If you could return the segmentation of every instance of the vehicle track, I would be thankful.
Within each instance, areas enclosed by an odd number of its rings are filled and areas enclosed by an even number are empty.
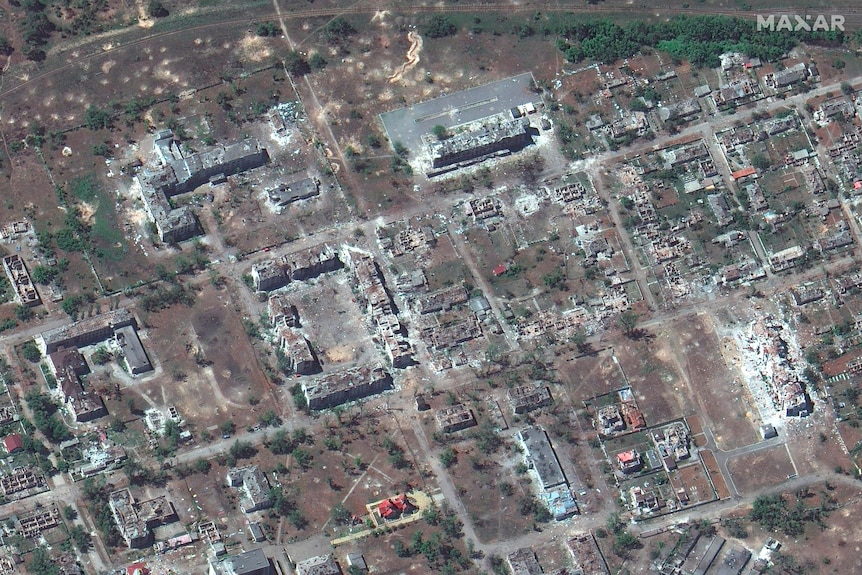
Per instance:
[[[566,12],[595,15],[619,14],[624,12],[641,11],[652,16],[701,15],[722,15],[752,19],[756,16],[754,12],[737,9],[713,9],[696,6],[685,8],[668,7],[659,9],[639,7],[622,7],[598,5],[582,6],[560,6],[555,4],[513,5],[480,3],[460,5],[413,6],[389,10],[394,13],[403,14],[462,13],[525,12]],[[308,9],[278,14],[274,11],[253,18],[245,17],[228,19],[181,29],[154,33],[102,50],[78,57],[60,66],[33,76],[0,92],[0,98],[4,98],[27,86],[71,68],[91,59],[164,38],[224,26],[260,23],[280,18],[288,20],[346,15],[373,14],[384,8],[378,6],[355,5],[342,8]],[[845,16],[845,22],[862,25],[862,7],[841,6],[830,9]],[[799,13],[798,8],[772,8],[770,13],[777,14],[786,13],[790,14]],[[95,43],[101,41],[97,35],[90,42]]]

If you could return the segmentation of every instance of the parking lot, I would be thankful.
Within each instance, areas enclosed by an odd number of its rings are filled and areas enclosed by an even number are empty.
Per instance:
[[[474,88],[439,97],[429,101],[381,114],[381,119],[390,142],[400,142],[415,154],[421,145],[421,136],[430,133],[434,125],[442,125],[449,128],[488,117],[535,100],[539,97],[530,89],[533,79],[532,73],[528,72],[516,76]]]

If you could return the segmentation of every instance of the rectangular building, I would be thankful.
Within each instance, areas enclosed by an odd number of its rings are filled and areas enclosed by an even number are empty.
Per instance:
[[[393,383],[391,375],[381,366],[363,366],[333,373],[309,382],[302,382],[302,388],[310,410],[322,410],[380,393],[392,389]]]
[[[152,371],[153,367],[133,325],[128,325],[115,330],[115,337],[123,355],[124,361],[130,373],[136,375]]]
[[[73,322],[72,324],[44,332],[37,337],[37,341],[45,354],[50,354],[63,347],[81,347],[103,341],[112,337],[117,329],[130,325],[135,325],[135,320],[131,313],[125,308],[120,308],[92,317]]]
[[[435,418],[439,429],[446,433],[451,433],[477,425],[475,417],[469,407],[462,403],[460,403],[440,409],[435,413]]]
[[[535,470],[542,488],[547,489],[567,483],[566,478],[547,434],[543,429],[530,427],[522,430],[517,434],[524,446],[526,463],[529,467]]]
[[[258,548],[234,556],[226,557],[218,561],[211,559],[209,561],[209,571],[208,575],[275,575],[276,572],[270,560],[264,553],[262,549]]]
[[[515,414],[522,414],[551,404],[551,396],[549,388],[543,385],[526,385],[509,389],[506,395]]]
[[[40,305],[41,301],[22,258],[18,254],[13,254],[3,258],[4,269],[8,279],[15,292],[15,297],[17,302],[22,305],[30,307]]]

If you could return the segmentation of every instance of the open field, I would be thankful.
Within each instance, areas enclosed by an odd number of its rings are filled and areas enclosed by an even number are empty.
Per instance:
[[[554,365],[562,380],[573,403],[577,405],[588,399],[604,394],[623,387],[625,383],[625,378],[613,356],[611,350],[604,350],[593,354],[576,357],[564,356],[557,358]]]
[[[734,458],[728,461],[728,469],[733,477],[733,482],[741,494],[751,494],[756,493],[758,488],[779,484],[790,476],[796,473],[795,469],[785,446],[779,445],[777,446]],[[756,469],[756,473],[751,472]]]
[[[725,364],[720,342],[708,316],[698,315],[681,319],[666,327],[668,334],[675,334],[676,348],[676,359],[685,373],[691,395],[698,403],[704,424],[712,430],[719,448],[730,449],[752,443],[758,439],[756,428],[756,408],[749,404],[746,388],[741,381],[741,377]]]
[[[714,453],[709,450],[700,450],[699,455],[705,468],[708,472],[718,498],[723,500],[728,498],[732,495],[729,490],[725,479],[717,464]]]
[[[227,415],[240,427],[256,420],[257,416],[249,402],[251,398],[263,400],[279,414],[282,409],[271,402],[269,383],[261,370],[232,298],[227,291],[206,286],[183,320],[178,321],[177,307],[146,316],[145,322],[148,328],[159,335],[150,339],[147,344],[152,346],[152,354],[161,366],[160,374],[150,376],[134,387],[134,391],[142,394],[150,402],[157,405],[175,405],[186,420],[201,428],[222,422]],[[207,402],[200,401],[203,395],[212,399]]]
[[[628,382],[631,386],[648,425],[655,425],[685,416],[694,412],[694,405],[688,395],[679,391],[685,389],[685,380],[675,361],[674,351],[679,344],[678,329],[669,328],[657,336],[650,335],[636,340],[625,338],[614,348]]]

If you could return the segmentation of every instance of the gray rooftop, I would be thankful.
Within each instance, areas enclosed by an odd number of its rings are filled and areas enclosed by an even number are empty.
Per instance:
[[[134,327],[130,325],[119,328],[115,332],[115,336],[131,372],[137,374],[152,370],[152,365]]]
[[[226,558],[214,565],[216,573],[223,575],[271,575],[273,572],[270,561],[266,556],[262,549],[258,548],[238,555]]]
[[[546,489],[566,483],[566,479],[549,439],[545,431],[537,428],[526,428],[519,432],[519,436],[525,446],[528,459],[532,462],[543,488]]]

